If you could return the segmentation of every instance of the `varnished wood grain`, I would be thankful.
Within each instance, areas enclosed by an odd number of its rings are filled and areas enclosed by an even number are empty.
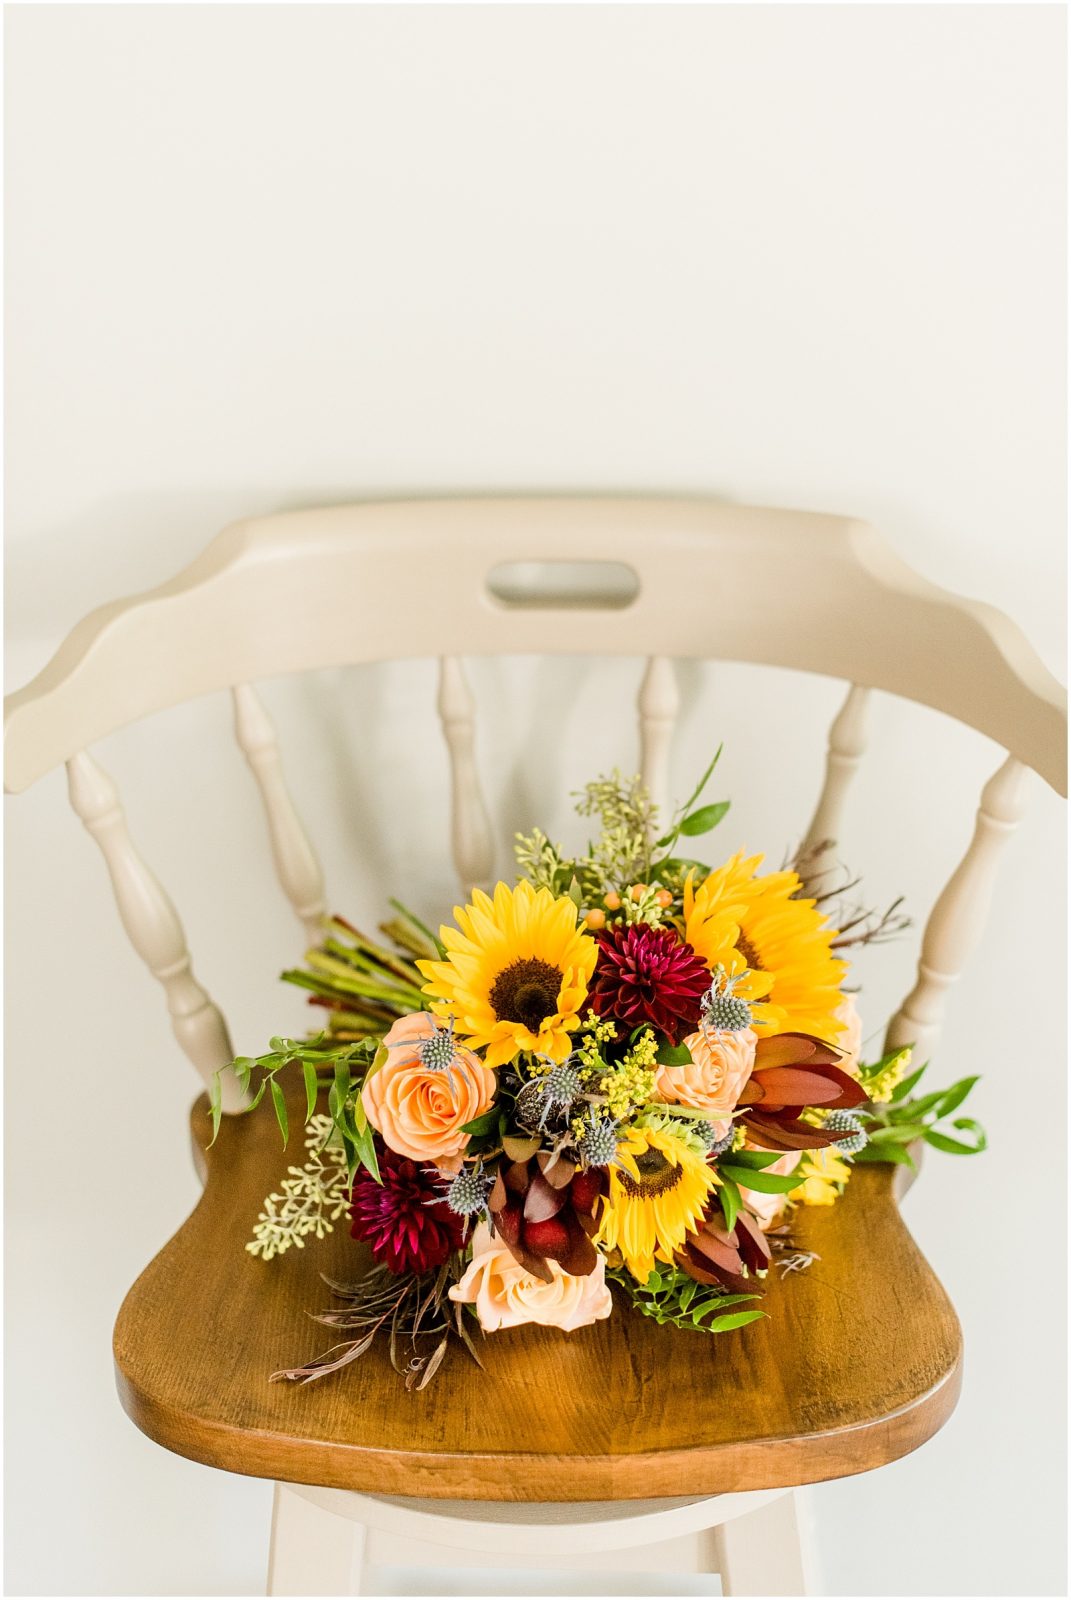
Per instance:
[[[482,1341],[483,1373],[461,1349],[452,1350],[434,1383],[423,1394],[408,1394],[377,1347],[343,1373],[306,1387],[267,1382],[270,1371],[304,1360],[333,1338],[305,1314],[331,1303],[319,1272],[352,1278],[359,1256],[345,1229],[266,1264],[243,1250],[262,1201],[303,1147],[296,1132],[285,1155],[270,1110],[264,1105],[253,1116],[224,1120],[218,1143],[208,1154],[206,1191],[191,1217],[139,1278],[120,1309],[114,1344],[119,1392],[128,1414],[148,1436],[179,1454],[238,1473],[370,1492],[500,1500],[603,1500],[718,1493],[805,1483],[869,1470],[916,1449],[940,1427],[954,1408],[960,1381],[961,1336],[954,1309],[900,1220],[888,1167],[861,1167],[837,1207],[801,1213],[796,1236],[822,1259],[773,1285],[766,1302],[770,1319],[718,1337],[658,1327],[621,1304],[609,1320],[568,1335],[533,1327],[501,1333]],[[203,1097],[191,1115],[195,1149],[208,1143],[208,1121]]]

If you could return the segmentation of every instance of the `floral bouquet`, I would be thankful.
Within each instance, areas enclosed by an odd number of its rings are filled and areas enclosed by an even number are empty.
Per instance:
[[[736,853],[715,870],[688,852],[726,816],[729,802],[699,803],[718,756],[664,833],[640,779],[601,778],[584,789],[576,809],[601,825],[584,853],[570,857],[538,830],[516,840],[519,881],[474,893],[437,937],[400,904],[382,931],[390,946],[333,917],[304,969],[283,974],[328,1013],[328,1029],[307,1041],[273,1039],[268,1055],[233,1063],[252,1108],[269,1092],[285,1143],[290,1121],[279,1072],[303,1072],[307,1157],[267,1199],[247,1249],[266,1261],[347,1218],[374,1263],[350,1284],[327,1281],[341,1304],[317,1319],[347,1336],[341,1344],[275,1377],[308,1382],[351,1364],[383,1333],[408,1388],[427,1385],[456,1335],[479,1361],[475,1336],[536,1322],[568,1332],[612,1315],[615,1296],[656,1320],[716,1335],[757,1320],[771,1264],[798,1271],[813,1259],[792,1244],[795,1208],[832,1205],[861,1160],[912,1164],[916,1141],[962,1155],[985,1148],[984,1132],[968,1117],[954,1120],[959,1139],[934,1126],[958,1109],[977,1079],[909,1099],[925,1067],[911,1071],[908,1047],[866,1066],[846,950],[886,939],[907,925],[896,902],[882,917],[845,902],[853,883],[828,886],[828,845],[780,871],[761,873],[762,857]],[[221,1113],[218,1080],[210,1107],[217,1130]]]

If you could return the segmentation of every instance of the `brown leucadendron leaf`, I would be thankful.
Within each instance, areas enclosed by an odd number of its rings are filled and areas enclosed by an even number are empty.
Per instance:
[[[586,1276],[596,1269],[599,1255],[576,1218],[569,1218],[570,1247],[568,1253],[559,1257],[559,1263],[564,1271],[574,1276]]]
[[[736,1292],[758,1291],[761,1280],[753,1281],[743,1275],[743,1263],[735,1250],[728,1249],[709,1236],[701,1232],[690,1236],[676,1259],[681,1268],[702,1283],[719,1285]]]
[[[526,1136],[504,1135],[502,1142],[504,1153],[512,1163],[526,1163],[539,1150],[540,1140],[535,1136]]]
[[[524,1246],[522,1237],[523,1221],[521,1207],[515,1200],[511,1201],[499,1211],[491,1210],[491,1216],[496,1234],[520,1266],[548,1284],[553,1281],[553,1275],[545,1259],[530,1252]]]
[[[556,1189],[563,1189],[568,1187],[577,1170],[576,1164],[571,1158],[560,1155],[556,1156],[549,1152],[540,1152],[537,1156],[537,1162],[544,1178]]]
[[[771,1249],[763,1231],[754,1217],[745,1209],[741,1209],[736,1218],[736,1234],[739,1251],[751,1271],[760,1271],[766,1268],[772,1256]]]
[[[835,1065],[843,1059],[843,1053],[833,1045],[814,1036],[801,1033],[786,1033],[760,1038],[757,1043],[755,1057],[755,1070],[795,1065],[802,1066]]]
[[[866,1095],[857,1082],[837,1067],[827,1065],[814,1070],[798,1066],[767,1068],[754,1072],[741,1093],[740,1104],[763,1104],[773,1108],[780,1106],[837,1105],[845,1108],[862,1102]]]
[[[734,1246],[715,1237],[705,1227],[689,1236],[686,1242],[690,1248],[697,1251],[717,1265],[731,1272],[739,1272],[743,1265],[742,1259]]]
[[[764,1149],[786,1153],[820,1148],[837,1143],[843,1135],[816,1128],[797,1119],[767,1117],[751,1111],[745,1118],[748,1139],[750,1143]]]
[[[541,1173],[537,1173],[530,1181],[524,1203],[524,1216],[526,1221],[533,1222],[545,1221],[557,1215],[566,1203],[565,1192],[551,1185]]]

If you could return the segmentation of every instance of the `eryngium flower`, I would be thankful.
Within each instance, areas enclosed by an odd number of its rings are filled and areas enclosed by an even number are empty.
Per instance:
[[[373,1258],[393,1272],[420,1274],[439,1268],[453,1252],[463,1247],[465,1220],[451,1210],[442,1197],[442,1181],[437,1171],[395,1154],[377,1141],[377,1153],[382,1184],[378,1184],[365,1168],[359,1169],[354,1180],[350,1207],[352,1236],[369,1244]]]
[[[685,1034],[694,1031],[699,1019],[701,1001],[710,984],[710,972],[691,947],[683,942],[672,929],[641,924],[614,927],[598,937],[599,953],[589,999],[597,1014],[613,1018],[630,1028],[648,1023],[676,1045]]]

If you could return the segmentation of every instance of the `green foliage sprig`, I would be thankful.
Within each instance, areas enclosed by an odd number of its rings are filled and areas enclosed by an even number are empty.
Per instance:
[[[378,1181],[380,1175],[372,1134],[359,1093],[367,1077],[386,1056],[378,1039],[366,1038],[355,1041],[329,1042],[323,1033],[305,1042],[274,1036],[269,1053],[257,1058],[238,1057],[231,1066],[248,1101],[238,1115],[249,1115],[268,1093],[285,1146],[289,1138],[289,1115],[286,1098],[277,1076],[286,1068],[300,1068],[304,1078],[305,1100],[303,1123],[307,1125],[314,1115],[321,1090],[328,1087],[328,1114],[345,1154],[346,1168],[350,1182],[359,1166],[365,1166]],[[210,1090],[210,1112],[215,1143],[222,1117],[221,1073],[215,1073]],[[260,1075],[256,1088],[252,1090],[253,1075]]]
[[[619,891],[639,882],[649,886],[642,902],[625,901],[621,911],[626,920],[642,920],[656,926],[664,916],[654,897],[659,885],[679,892],[689,870],[702,877],[711,870],[704,863],[675,853],[680,840],[699,836],[713,829],[729,811],[728,800],[696,807],[721,755],[721,745],[686,802],[675,813],[667,832],[654,840],[658,812],[640,776],[622,777],[618,768],[586,785],[576,796],[576,810],[580,816],[598,816],[602,831],[583,856],[569,857],[539,829],[515,836],[515,854],[519,869],[537,887],[545,887],[556,895],[571,895],[578,907],[595,905],[611,890]]]
[[[892,1087],[888,1100],[874,1101],[858,1112],[868,1139],[868,1144],[852,1158],[856,1162],[888,1161],[915,1169],[916,1163],[907,1147],[919,1140],[944,1153],[956,1155],[977,1155],[987,1149],[987,1136],[981,1125],[970,1117],[955,1117],[948,1126],[965,1137],[957,1138],[940,1127],[965,1101],[979,1080],[978,1074],[962,1078],[947,1088],[911,1098],[911,1091],[918,1085],[930,1063],[925,1063]],[[873,1066],[864,1068],[861,1080],[864,1088],[871,1089],[885,1077],[903,1050],[889,1053]]]
[[[702,1285],[676,1267],[662,1267],[653,1272],[644,1285],[638,1285],[624,1268],[610,1269],[606,1275],[628,1295],[635,1310],[659,1323],[716,1334],[744,1326],[767,1315],[762,1310],[751,1308],[739,1311],[726,1311],[728,1307],[758,1299],[757,1295],[744,1293],[726,1294],[717,1289]]]
[[[700,836],[710,831],[721,822],[730,809],[730,801],[719,801],[694,809],[713,773],[722,754],[723,746],[719,746],[712,759],[687,800],[678,808],[669,831],[655,842],[654,849],[664,851],[665,855],[650,864],[648,878],[671,886],[678,881],[682,882],[690,869],[698,876],[704,876],[711,870],[703,863],[674,854],[680,839]]]

